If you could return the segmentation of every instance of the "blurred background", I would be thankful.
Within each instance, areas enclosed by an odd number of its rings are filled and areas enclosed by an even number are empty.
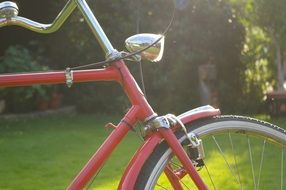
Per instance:
[[[210,104],[221,109],[223,114],[249,115],[275,124],[286,129],[286,95],[285,88],[286,64],[286,4],[284,0],[150,0],[87,0],[114,47],[120,51],[125,49],[124,40],[137,32],[139,28],[141,33],[162,33],[172,18],[173,2],[177,3],[174,22],[166,36],[164,58],[158,63],[142,62],[144,78],[148,101],[159,114],[173,113],[178,114],[201,105]],[[103,127],[108,121],[116,124],[130,105],[120,85],[108,82],[95,82],[97,83],[74,84],[70,89],[65,85],[24,87],[16,88],[0,88],[0,189],[48,189],[64,189],[111,132],[111,130]],[[75,11],[59,31],[49,35],[41,35],[16,26],[0,28],[0,73],[15,73],[54,70],[64,70],[68,67],[76,66],[104,60],[104,54],[78,11]],[[136,149],[142,144],[139,124],[137,133],[129,133],[127,137],[112,155],[89,189],[105,190],[116,189],[125,167]],[[20,8],[20,15],[44,23],[52,22],[67,1],[21,0],[14,0]],[[126,62],[140,85],[140,71],[139,64]],[[280,165],[279,155],[274,162],[272,150],[267,152],[272,161],[267,164],[275,169]],[[228,179],[220,168],[215,167],[222,185]],[[274,171],[266,169],[278,179],[279,168]],[[269,114],[283,116],[279,118],[273,118]],[[246,144],[237,143],[241,147],[247,147]],[[253,150],[261,150],[260,141],[258,147]],[[215,166],[220,166],[219,162],[215,160]],[[64,114],[58,110],[68,110]],[[265,179],[266,184],[274,184]],[[257,156],[263,155],[257,151]]]
[[[166,37],[166,44],[163,60],[159,63],[143,62],[143,67],[146,90],[148,99],[158,113],[179,113],[204,104],[210,104],[221,109],[225,113],[255,114],[260,113],[266,113],[270,110],[266,100],[268,92],[285,94],[284,81],[286,74],[286,4],[284,0],[185,0],[177,1],[178,5],[174,22]],[[58,32],[48,35],[41,35],[15,26],[0,28],[0,73],[52,70],[63,70],[67,67],[75,66],[104,60],[104,55],[81,15],[76,11],[68,20]],[[54,109],[67,106],[74,106],[79,113],[110,113],[117,114],[125,111],[130,105],[119,84],[101,82],[99,83],[77,84],[68,89],[65,85],[49,86],[40,86],[0,89],[0,112],[5,113],[14,113],[31,112],[39,110]],[[88,0],[89,4],[116,49],[124,50],[124,40],[131,35],[135,34],[139,24],[141,33],[162,33],[172,17],[173,1],[159,0],[155,2],[151,0]],[[51,23],[67,1],[16,0],[20,10],[20,15],[45,23]],[[127,64],[139,82],[139,65],[134,63]],[[278,109],[282,114],[286,114],[286,104],[282,103]]]

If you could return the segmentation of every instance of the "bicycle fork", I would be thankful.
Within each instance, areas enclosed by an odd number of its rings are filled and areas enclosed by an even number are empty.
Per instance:
[[[189,157],[179,141],[175,135],[171,128],[172,124],[172,122],[175,122],[181,126],[190,142],[191,143],[192,141],[188,135],[183,124],[179,122],[179,123],[174,120],[174,117],[170,117],[170,115],[166,115],[168,116],[163,116],[155,118],[155,119],[150,122],[149,123],[151,127],[152,128],[156,128],[165,140],[173,152],[176,157],[177,155],[177,157],[199,190],[208,190],[207,186],[199,175],[193,164],[192,160]],[[166,175],[170,181],[174,189],[178,190],[183,189],[179,182],[179,179],[168,166],[165,170]]]

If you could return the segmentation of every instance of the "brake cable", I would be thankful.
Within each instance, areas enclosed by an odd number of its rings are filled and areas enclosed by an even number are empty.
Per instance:
[[[121,60],[129,58],[134,56],[140,54],[146,50],[150,48],[156,44],[165,36],[166,36],[167,32],[169,32],[170,29],[175,17],[176,6],[174,2],[173,4],[173,9],[172,16],[169,23],[162,34],[163,35],[154,42],[148,46],[140,50],[136,51],[132,53],[127,53],[121,54],[121,56],[114,59],[110,59],[103,61],[92,63],[84,65],[73,67],[69,68],[72,70],[76,70],[80,69],[93,67],[104,66],[107,64]]]
[[[146,99],[147,99],[146,88],[145,89],[144,78],[143,73],[142,60],[140,59],[138,60],[139,72],[141,83],[141,87],[143,91],[143,93]],[[140,14],[141,16],[140,1],[142,0],[136,0],[137,8],[136,6],[137,11],[136,18],[136,33],[139,34],[140,32]]]

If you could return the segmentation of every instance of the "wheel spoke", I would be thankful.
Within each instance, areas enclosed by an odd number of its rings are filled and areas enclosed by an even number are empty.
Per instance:
[[[170,161],[170,165],[171,164],[178,168],[179,169],[180,168],[184,168],[182,166],[172,161]],[[173,175],[176,176],[178,179],[183,185],[184,186],[189,190],[191,189],[183,182],[181,178],[180,179],[177,175]]]
[[[233,177],[234,177],[238,184],[239,184],[239,182],[236,176],[235,175],[233,170],[231,166],[227,160],[225,155],[224,152],[223,152],[221,147],[214,136],[212,136],[213,139],[220,153],[220,154],[223,158]]]
[[[210,154],[210,159],[205,159],[203,169],[199,172],[204,176],[210,190],[225,189],[255,190],[264,189],[273,189],[286,190],[286,185],[285,181],[286,177],[285,163],[286,164],[285,154],[286,144],[286,131],[276,126],[253,119],[236,116],[220,116],[212,118],[200,122],[187,125],[188,131],[197,134],[204,142],[204,150]],[[190,178],[184,175],[186,172],[179,161],[165,144],[160,144],[154,153],[146,162],[146,168],[142,168],[142,176],[140,175],[136,182],[136,189],[177,189],[178,186],[182,189],[196,189]],[[185,145],[186,137],[178,132],[178,137],[184,146]],[[165,176],[166,172],[166,167],[170,167],[171,171],[171,179]],[[148,174],[149,178],[145,178]]]
[[[215,190],[216,190],[216,188],[213,180],[207,166],[205,162],[205,167],[210,180],[214,189]]]
[[[170,161],[170,165],[171,164],[177,168],[178,169],[183,167],[179,164],[174,162],[175,161]]]
[[[192,190],[181,180],[180,180],[183,185],[189,190]]]
[[[284,174],[284,147],[282,147],[281,160],[281,190],[283,190],[283,186]]]
[[[253,161],[252,152],[251,143],[249,137],[250,136],[247,136],[248,148],[250,160],[252,172],[254,186],[254,190],[258,189],[255,187],[257,187],[256,184],[255,177],[254,168]]]
[[[183,190],[183,189],[180,183],[180,179],[175,173],[169,163],[168,166],[165,168],[164,172],[168,179],[170,183],[174,189]]]
[[[156,185],[163,189],[168,190],[168,189],[161,185],[157,183],[156,184]]]
[[[232,138],[230,132],[229,133],[229,137],[232,150],[234,158],[235,165],[235,169],[237,173],[238,177],[238,180],[240,187],[241,190],[243,189],[242,186],[241,180],[240,173],[238,169],[236,156],[236,152],[235,152]]]
[[[263,144],[261,156],[261,158],[259,170],[259,174],[257,182],[257,189],[259,189],[260,184],[260,180],[262,168],[263,163],[264,159],[264,155],[266,142],[266,139],[264,139]]]

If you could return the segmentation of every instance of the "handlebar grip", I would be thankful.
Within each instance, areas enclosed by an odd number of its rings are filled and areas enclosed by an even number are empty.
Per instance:
[[[0,18],[5,18],[7,19],[17,16],[19,12],[19,9],[16,3],[9,1],[5,1],[1,3],[0,4]]]

